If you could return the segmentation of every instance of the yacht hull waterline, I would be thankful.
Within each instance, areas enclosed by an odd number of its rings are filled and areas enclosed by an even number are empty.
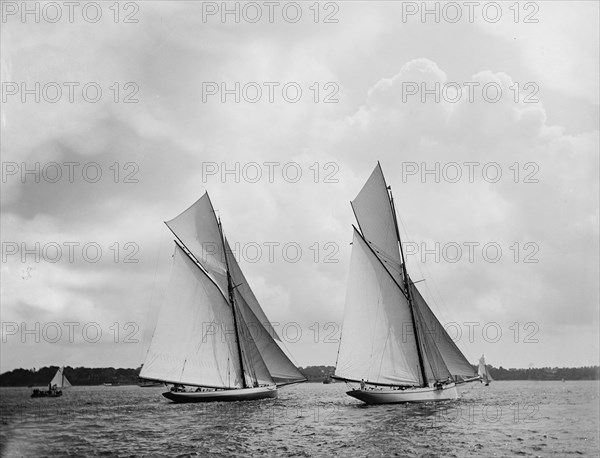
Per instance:
[[[184,392],[170,391],[163,393],[164,397],[174,402],[179,403],[221,402],[243,401],[247,401],[273,398],[277,398],[278,394],[276,386],[267,386],[263,387],[225,390],[198,392]]]
[[[383,389],[376,389],[352,390],[347,392],[346,394],[368,404],[389,404],[411,402],[430,402],[454,400],[458,399],[458,393],[455,384],[451,383],[440,388],[433,387],[419,388],[413,388],[402,390],[395,390],[387,388]]]

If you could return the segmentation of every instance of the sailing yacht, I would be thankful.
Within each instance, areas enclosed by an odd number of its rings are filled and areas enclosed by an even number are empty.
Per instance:
[[[31,395],[32,398],[41,397],[57,397],[62,396],[62,389],[73,386],[71,384],[64,374],[64,368],[60,367],[55,374],[48,386],[48,390],[34,389]]]
[[[493,379],[486,365],[485,361],[485,357],[483,354],[482,356],[479,360],[478,371],[478,375],[480,376],[481,380],[485,385],[485,386],[489,386],[489,385]]]
[[[162,395],[175,402],[242,401],[276,397],[279,386],[307,381],[279,346],[280,338],[270,324],[233,254],[207,192],[189,208],[166,224],[176,237],[171,276],[148,352],[140,374],[140,378],[164,383],[173,387]]]
[[[369,404],[439,401],[459,398],[455,385],[481,379],[437,319],[407,272],[391,189],[387,185],[379,162],[365,185],[351,203],[359,228],[354,227],[351,259],[341,337],[334,378],[345,381],[351,385],[361,384],[359,389],[354,387],[346,394]]]

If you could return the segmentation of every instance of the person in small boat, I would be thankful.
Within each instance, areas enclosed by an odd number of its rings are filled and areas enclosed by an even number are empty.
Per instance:
[[[364,380],[365,379],[361,379],[360,385],[360,389],[363,390],[365,390],[366,386]]]

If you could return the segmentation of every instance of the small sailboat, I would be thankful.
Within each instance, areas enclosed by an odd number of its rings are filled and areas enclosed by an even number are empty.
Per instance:
[[[482,356],[479,360],[478,370],[478,374],[485,386],[489,386],[489,385],[493,380],[486,365],[484,355],[482,355]]]
[[[62,389],[68,387],[72,386],[64,374],[64,368],[60,367],[57,371],[55,375],[49,383],[47,390],[34,389],[31,395],[32,398],[43,397],[57,397],[62,396]]]
[[[267,318],[234,257],[207,192],[189,208],[166,224],[176,237],[171,276],[148,352],[139,377],[146,380],[164,383],[171,388],[162,395],[175,402],[242,401],[277,397],[277,387],[307,381],[279,346],[280,339]]]
[[[353,387],[347,394],[368,404],[439,401],[458,399],[456,384],[480,380],[473,368],[435,316],[407,272],[391,189],[387,185],[379,162],[362,189],[351,204],[360,229],[354,228],[351,259],[341,337],[334,378],[345,381]]]

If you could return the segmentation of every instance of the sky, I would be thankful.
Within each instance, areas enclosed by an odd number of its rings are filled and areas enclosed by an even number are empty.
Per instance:
[[[442,323],[473,364],[484,352],[488,363],[502,368],[599,365],[599,184],[598,3],[550,1],[469,5],[428,2],[425,15],[420,2],[228,3],[225,13],[221,2],[145,2],[92,4],[36,3],[2,2],[1,43],[1,322],[0,371],[53,365],[139,367],[148,348],[172,264],[173,236],[162,222],[173,218],[208,191],[247,279],[297,365],[335,365],[342,320],[354,220],[350,204],[379,160],[394,196],[409,272]]]

